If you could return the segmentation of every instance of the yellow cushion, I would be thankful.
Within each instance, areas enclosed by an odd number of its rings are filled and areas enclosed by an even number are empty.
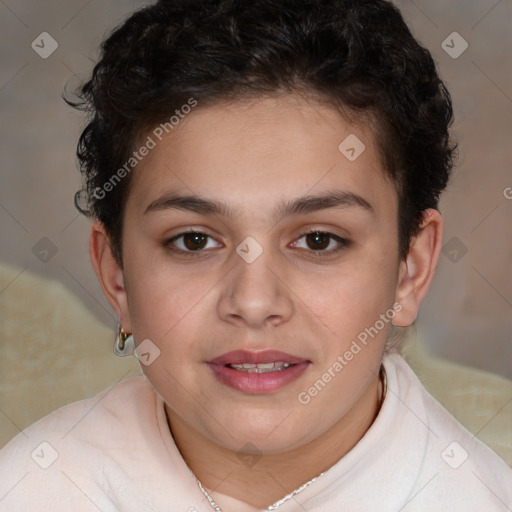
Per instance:
[[[39,276],[29,271],[0,264],[0,307],[0,447],[21,430],[56,409],[68,403],[92,396],[123,378],[140,373],[140,367],[135,358],[118,358],[112,352],[115,331],[97,320],[80,299],[63,286],[60,282]]]
[[[407,337],[401,352],[428,391],[469,431],[492,449],[512,467],[512,381],[491,373],[452,362],[433,356],[415,335]]]

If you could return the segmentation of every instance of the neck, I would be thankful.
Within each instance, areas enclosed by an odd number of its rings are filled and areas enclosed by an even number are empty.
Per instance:
[[[263,454],[254,466],[241,464],[239,452],[235,452],[215,443],[194,429],[166,405],[166,413],[176,445],[188,466],[214,499],[218,494],[229,496],[259,509],[267,507],[331,467],[356,445],[374,421],[379,409],[379,379],[377,378],[367,389],[349,412],[320,437],[308,444],[287,452],[274,454]],[[222,507],[222,499],[216,502]]]

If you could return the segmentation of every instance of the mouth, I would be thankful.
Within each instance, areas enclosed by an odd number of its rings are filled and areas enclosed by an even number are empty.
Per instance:
[[[242,392],[252,394],[263,394],[275,392],[283,388],[298,378],[307,368],[312,363],[308,360],[275,350],[253,351],[240,350],[227,353],[205,363],[213,372],[214,376],[223,384]]]

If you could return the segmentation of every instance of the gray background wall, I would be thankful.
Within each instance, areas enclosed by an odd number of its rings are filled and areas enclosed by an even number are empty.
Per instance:
[[[437,355],[512,377],[512,148],[512,2],[508,0],[401,0],[397,2],[413,32],[432,53],[453,96],[456,116],[455,128],[460,146],[460,162],[440,206],[445,218],[445,247],[431,291],[422,308],[417,325],[420,335]],[[1,107],[0,168],[0,260],[18,265],[21,272],[29,270],[58,279],[79,296],[100,321],[113,325],[113,320],[90,265],[87,250],[89,222],[75,211],[72,198],[80,183],[74,152],[84,118],[64,104],[60,96],[65,85],[72,89],[90,73],[100,42],[109,30],[144,2],[133,0],[67,0],[1,0],[0,5],[0,103]],[[58,48],[45,60],[30,45],[43,32],[47,32],[58,42]],[[50,258],[46,263],[34,255],[34,247],[48,249]],[[467,50],[455,59],[465,43],[452,32],[457,32],[468,44]],[[45,43],[38,51],[43,53],[51,48],[49,38]],[[7,283],[0,283],[0,293],[8,293]]]

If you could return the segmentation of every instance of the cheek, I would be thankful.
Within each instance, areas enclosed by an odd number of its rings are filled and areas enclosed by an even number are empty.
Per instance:
[[[198,397],[202,392],[195,376],[201,364],[202,356],[197,340],[204,339],[206,319],[205,307],[211,307],[207,294],[215,282],[203,274],[187,275],[174,270],[169,264],[155,257],[150,261],[141,255],[134,257],[126,269],[129,276],[128,301],[134,337],[137,345],[148,339],[157,347],[151,349],[159,355],[147,365],[140,359],[143,372],[157,390],[162,393],[166,402],[180,411],[189,410],[189,404],[186,398],[191,394]]]
[[[125,263],[125,276],[129,309],[134,335],[137,341],[148,338],[162,344],[194,316],[197,310],[201,308],[203,300],[215,283],[214,278],[207,271],[191,272],[169,261],[163,250],[152,248],[145,250],[139,246],[133,245],[129,247],[127,242],[127,249],[125,253],[131,256]]]
[[[377,319],[393,305],[395,296],[397,266],[388,258],[384,258],[375,253],[370,253],[353,259],[346,265],[341,265],[335,270],[328,274],[304,277],[302,285],[297,284],[297,289],[302,290],[298,293],[314,314],[336,333],[347,335],[354,335],[362,329],[374,324]]]
[[[146,275],[139,273],[136,280],[137,284],[129,291],[129,306],[134,332],[140,334],[135,338],[148,337],[164,343],[171,338],[175,332],[179,332],[185,325],[190,326],[191,321],[198,321],[197,316],[202,307],[202,302],[211,286],[205,278],[201,279],[197,276],[188,278],[183,277],[178,273],[162,272],[157,275],[152,273]]]

